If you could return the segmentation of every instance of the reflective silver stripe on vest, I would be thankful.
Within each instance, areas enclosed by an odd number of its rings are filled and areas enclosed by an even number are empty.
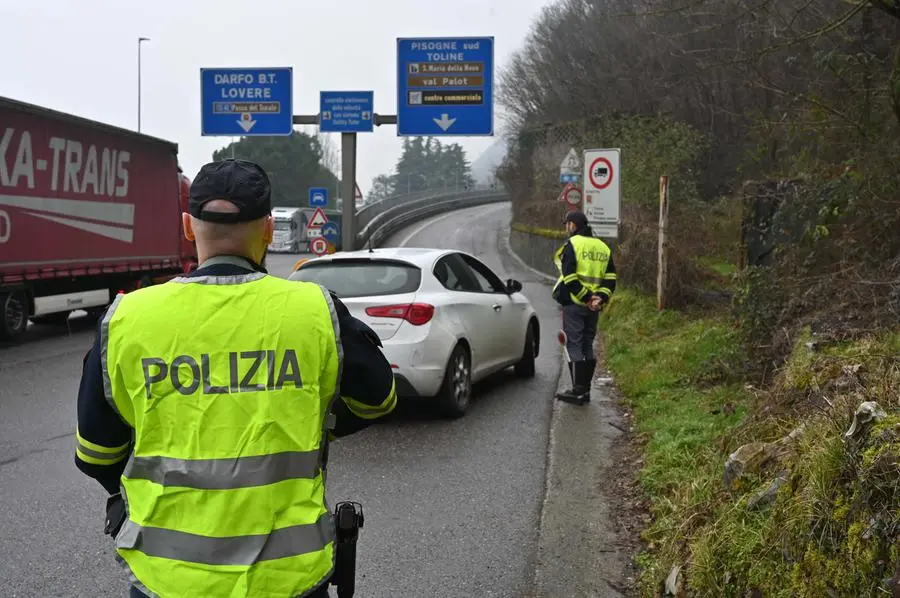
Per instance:
[[[250,566],[259,562],[296,556],[323,550],[334,541],[335,534],[332,514],[325,512],[316,523],[282,528],[265,534],[225,537],[212,537],[154,527],[143,527],[129,519],[125,521],[116,539],[116,548],[137,550],[148,556],[209,565]]]
[[[123,474],[126,478],[146,480],[168,487],[183,487],[202,490],[218,490],[244,488],[267,485],[290,479],[312,479],[317,476],[320,464],[320,450],[277,453],[266,455],[216,459],[180,459],[158,456],[138,456],[129,461]]]
[[[112,391],[112,387],[108,363],[108,354],[109,328],[111,320],[118,306],[125,295],[118,293],[101,321],[100,330],[101,364],[104,393],[108,403],[109,403],[114,411],[128,427],[133,427],[132,423],[127,421],[120,412],[113,398]]]
[[[578,279],[582,282],[599,285],[605,282],[603,278],[584,276],[578,273]]]
[[[188,283],[214,285],[234,285],[241,284],[258,280],[268,276],[265,272],[253,272],[248,274],[217,276],[210,276],[178,277],[174,278],[169,282],[186,284]]]
[[[343,371],[344,356],[341,338],[340,326],[336,309],[329,290],[322,285],[318,285],[323,295],[327,306],[329,310],[333,328],[336,347],[338,364],[335,391],[329,402],[325,414],[332,414],[335,401],[340,400],[340,390]],[[323,483],[327,477],[327,467],[329,444],[329,431],[333,429],[336,421],[326,416],[323,424],[321,440],[321,455]],[[325,499],[325,508],[328,509],[328,503]]]

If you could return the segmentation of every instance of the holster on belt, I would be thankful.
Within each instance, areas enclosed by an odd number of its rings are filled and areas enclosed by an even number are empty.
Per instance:
[[[335,553],[335,569],[330,584],[337,586],[337,598],[350,598],[354,595],[355,589],[356,559],[356,549],[359,531],[364,526],[364,517],[361,503],[347,501],[336,504],[334,514],[336,530]]]

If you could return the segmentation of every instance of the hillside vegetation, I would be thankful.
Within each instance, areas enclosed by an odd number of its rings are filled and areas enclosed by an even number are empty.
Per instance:
[[[603,320],[606,361],[635,411],[645,466],[638,476],[652,514],[641,556],[641,595],[746,596],[888,596],[900,590],[900,170],[900,0],[701,0],[679,3],[660,0],[561,0],[542,11],[525,46],[501,76],[501,98],[511,118],[510,152],[497,174],[512,195],[516,230],[558,229],[564,209],[558,202],[558,165],[569,148],[622,147],[622,223],[615,251],[621,289]],[[666,291],[675,310],[658,311],[645,293],[655,291],[659,175],[670,175],[670,265]]]

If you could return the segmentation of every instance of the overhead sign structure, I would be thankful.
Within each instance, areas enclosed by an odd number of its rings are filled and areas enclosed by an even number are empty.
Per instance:
[[[326,207],[328,203],[328,189],[324,187],[311,187],[309,190],[308,202],[309,200],[309,207]]]
[[[321,229],[328,221],[328,219],[321,207],[317,207],[315,211],[308,221],[307,225],[307,229]]]
[[[325,239],[321,237],[317,237],[310,242],[310,251],[318,256],[322,256],[328,252],[328,243]]]
[[[340,237],[340,226],[335,222],[329,221],[322,225],[320,231],[320,236],[326,240],[329,244],[336,244]]]
[[[620,149],[602,149],[584,150],[584,212],[595,233],[600,237],[617,238],[620,210],[621,180]]]
[[[293,133],[292,67],[276,67],[272,68],[201,68],[201,135],[206,136],[287,136]]]
[[[581,172],[581,163],[577,154],[574,148],[571,148],[560,165],[560,183],[573,183],[579,181]]]
[[[397,114],[397,136],[493,136],[493,103],[494,37],[475,38],[397,38],[398,75]]]
[[[319,132],[351,133],[372,132],[374,125],[373,111],[374,91],[321,91],[320,96]]]

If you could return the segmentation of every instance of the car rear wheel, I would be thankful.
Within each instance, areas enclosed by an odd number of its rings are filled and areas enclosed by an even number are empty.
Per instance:
[[[471,362],[468,350],[461,344],[457,344],[450,356],[444,375],[444,379],[437,398],[440,410],[445,417],[456,418],[463,416],[466,412],[471,401],[472,390]]]
[[[533,322],[529,322],[526,333],[525,344],[523,350],[522,358],[514,366],[515,373],[518,377],[525,378],[531,378],[535,376],[536,370],[536,351],[535,327]]]

